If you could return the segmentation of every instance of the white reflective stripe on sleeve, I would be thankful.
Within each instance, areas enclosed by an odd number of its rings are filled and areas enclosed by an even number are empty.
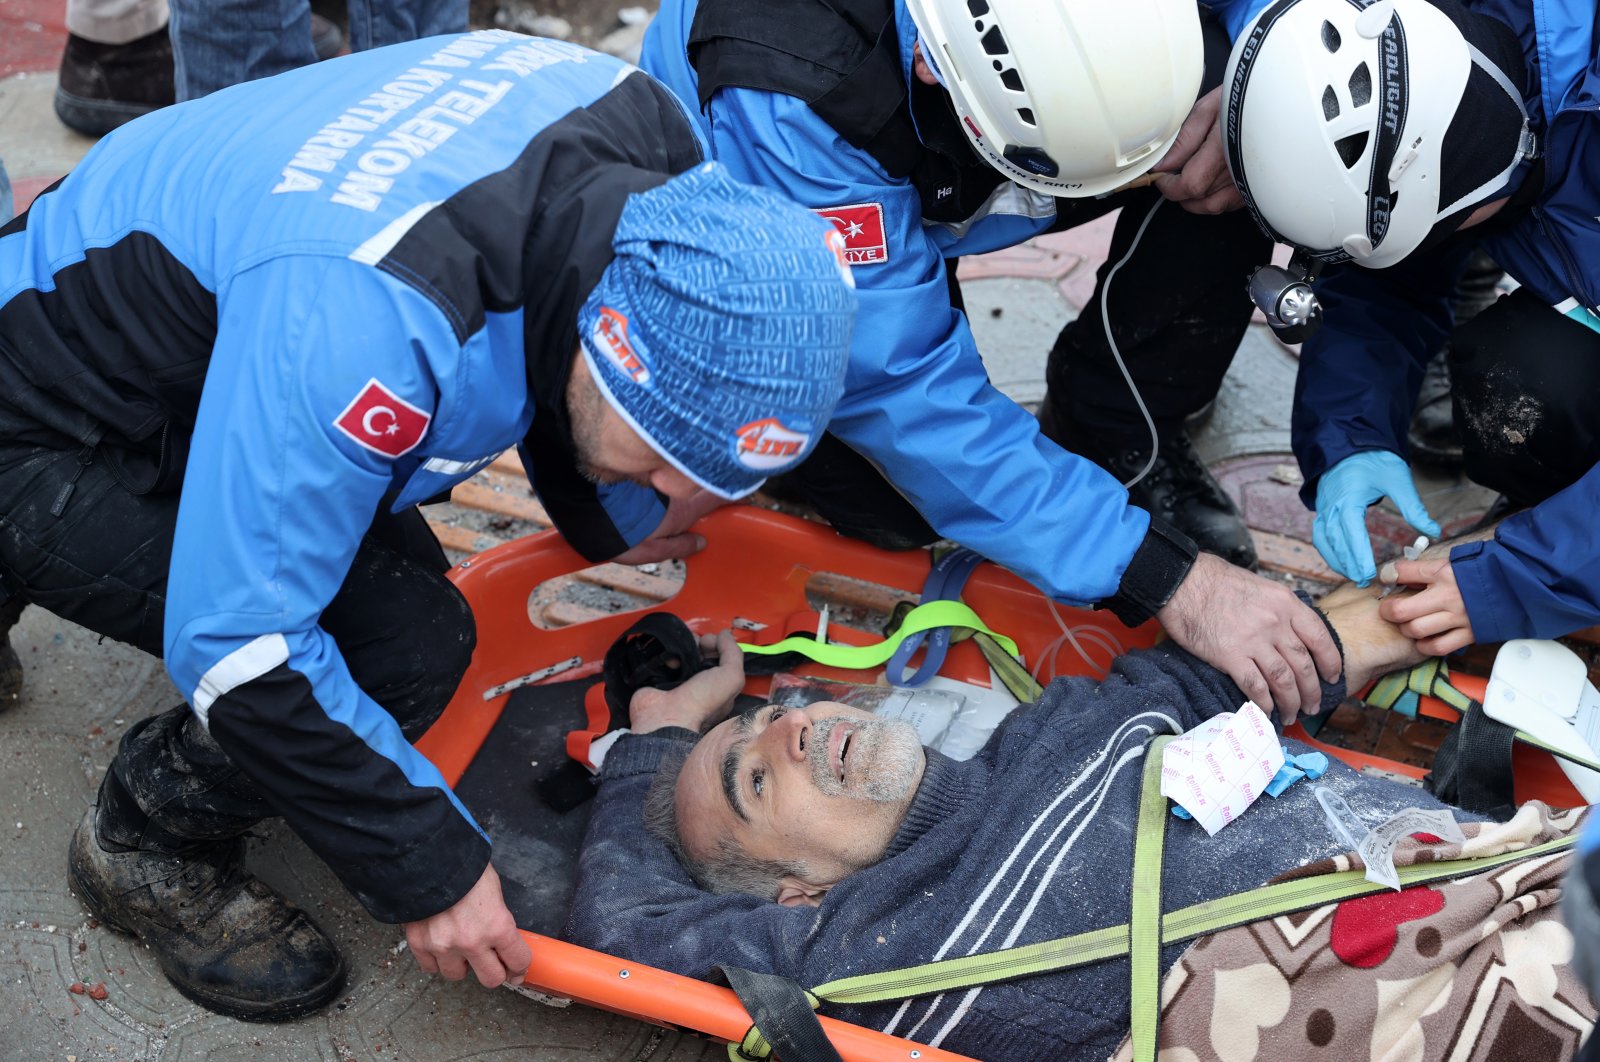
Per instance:
[[[217,698],[225,695],[238,686],[255,679],[288,660],[289,653],[284,636],[276,633],[261,636],[220,660],[202,677],[191,698],[191,702],[202,723],[208,725],[209,710]]]
[[[424,470],[444,475],[456,475],[474,472],[493,462],[499,456],[498,452],[467,461],[460,461],[437,457],[428,459],[423,466]]]
[[[386,257],[413,226],[439,204],[438,200],[419,204],[387,225],[384,229],[363,243],[348,255],[349,259],[363,264],[375,266]]]

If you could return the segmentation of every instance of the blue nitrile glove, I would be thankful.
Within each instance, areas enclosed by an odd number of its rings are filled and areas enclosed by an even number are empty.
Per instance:
[[[1322,475],[1317,490],[1317,509],[1313,534],[1314,545],[1332,568],[1364,588],[1378,574],[1365,524],[1366,508],[1386,496],[1394,502],[1403,518],[1419,532],[1437,539],[1441,530],[1426,510],[1418,494],[1408,466],[1400,456],[1387,450],[1362,451],[1343,459]]]

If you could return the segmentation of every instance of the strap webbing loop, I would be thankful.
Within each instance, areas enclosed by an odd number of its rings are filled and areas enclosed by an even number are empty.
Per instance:
[[[874,668],[888,661],[901,642],[914,634],[943,627],[969,628],[991,638],[1014,658],[1020,653],[1014,640],[990,629],[971,608],[958,601],[933,601],[918,606],[910,611],[894,635],[873,645],[853,646],[820,643],[811,638],[792,636],[771,645],[740,644],[745,654],[767,655],[796,652],[820,664],[847,669],[865,669]]]
[[[828,1039],[813,1009],[819,1004],[816,996],[803,990],[793,981],[777,975],[758,973],[731,966],[718,966],[754,1022],[741,1043],[729,1045],[730,1059],[759,1060],[771,1058],[774,1053],[785,1062],[842,1062],[841,1057]]]
[[[1161,897],[1162,858],[1167,820],[1167,801],[1160,792],[1162,752],[1174,736],[1161,734],[1145,747],[1146,764],[1143,776],[1133,860],[1129,931],[1130,975],[1130,1022],[1133,1054],[1136,1062],[1154,1062],[1160,1007],[1162,901]]]

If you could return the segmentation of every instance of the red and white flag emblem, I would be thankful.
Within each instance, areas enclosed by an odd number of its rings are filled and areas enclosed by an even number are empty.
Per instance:
[[[810,441],[810,435],[788,428],[776,418],[766,418],[746,424],[737,430],[736,456],[740,463],[753,471],[768,472],[787,467],[800,457]]]
[[[844,238],[844,255],[846,262],[853,266],[883,263],[889,261],[882,204],[874,202],[816,209],[816,213],[833,224]]]
[[[373,378],[335,420],[333,425],[358,444],[368,449],[392,458],[404,455],[420,443],[431,420],[430,414],[405,401]]]

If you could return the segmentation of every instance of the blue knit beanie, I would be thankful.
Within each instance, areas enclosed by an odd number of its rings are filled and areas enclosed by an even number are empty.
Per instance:
[[[720,497],[735,499],[751,493],[768,477],[798,465],[819,439],[843,391],[856,300],[838,232],[831,224],[778,195],[736,182],[720,164],[705,163],[627,201],[612,241],[615,255],[578,314],[579,337],[591,373],[614,410],[661,455],[686,476]]]

